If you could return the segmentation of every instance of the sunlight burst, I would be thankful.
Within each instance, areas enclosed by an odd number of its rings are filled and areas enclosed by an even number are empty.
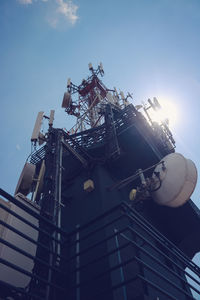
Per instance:
[[[166,122],[168,123],[170,127],[174,127],[177,121],[177,111],[176,106],[172,102],[167,100],[159,99],[159,102],[161,106],[162,107],[156,110],[156,111],[152,109],[150,113],[150,116],[153,122],[162,123],[162,122]]]

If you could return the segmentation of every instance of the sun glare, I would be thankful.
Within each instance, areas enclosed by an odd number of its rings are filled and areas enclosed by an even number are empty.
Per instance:
[[[169,125],[170,128],[174,127],[177,121],[177,111],[176,107],[171,101],[159,99],[160,100],[158,100],[161,106],[161,108],[155,111],[152,109],[151,113],[150,111],[150,116],[153,122],[161,123],[167,121]]]

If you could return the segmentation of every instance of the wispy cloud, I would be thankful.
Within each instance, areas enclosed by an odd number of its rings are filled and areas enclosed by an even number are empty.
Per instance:
[[[17,1],[21,4],[27,5],[28,4],[32,4],[32,0],[19,0]]]
[[[72,0],[53,0],[50,2],[54,5],[52,7],[54,8],[51,12],[47,18],[48,22],[52,27],[56,28],[59,22],[61,17],[63,17],[62,19],[73,25],[76,23],[79,18],[77,12],[79,7],[77,6],[79,5],[74,4]],[[48,0],[17,0],[20,4],[25,5],[32,4],[40,1],[43,2],[48,2]]]
[[[31,4],[34,2],[32,1],[36,2],[38,0],[19,0],[17,1],[21,4],[28,5],[26,4]],[[47,2],[49,0],[39,0],[43,2]]]
[[[58,5],[57,12],[60,14],[64,15],[68,20],[71,24],[75,24],[78,19],[77,10],[78,10],[78,6],[73,3],[71,2],[73,1],[56,0]]]

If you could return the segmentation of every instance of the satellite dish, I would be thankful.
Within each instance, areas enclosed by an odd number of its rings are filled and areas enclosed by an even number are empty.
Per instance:
[[[189,159],[187,159],[182,155],[178,153],[171,153],[163,158],[162,162],[165,162],[160,164],[155,168],[153,176],[154,182],[157,182],[157,188],[152,194],[153,198],[158,204],[167,206],[172,207],[178,207],[182,205],[188,201],[194,190],[196,185],[197,179],[197,170],[195,164]],[[155,174],[159,174],[158,176]]]
[[[30,191],[34,176],[36,168],[36,166],[32,164],[27,162],[25,164],[16,187],[15,194],[20,193],[26,196],[27,196]]]

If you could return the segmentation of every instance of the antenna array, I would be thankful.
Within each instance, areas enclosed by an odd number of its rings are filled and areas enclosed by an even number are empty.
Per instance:
[[[67,90],[64,94],[62,105],[63,108],[65,108],[66,113],[75,117],[76,121],[75,125],[71,128],[70,133],[71,134],[99,126],[105,122],[104,116],[105,108],[105,104],[109,103],[117,109],[121,109],[129,104],[128,97],[132,98],[130,94],[126,97],[124,96],[123,92],[118,93],[116,89],[111,90],[106,87],[99,78],[98,75],[103,76],[104,72],[102,63],[101,62],[97,68],[98,69],[94,69],[91,63],[88,64],[91,75],[87,79],[83,79],[80,85],[76,85],[72,83],[70,77],[67,82]]]

